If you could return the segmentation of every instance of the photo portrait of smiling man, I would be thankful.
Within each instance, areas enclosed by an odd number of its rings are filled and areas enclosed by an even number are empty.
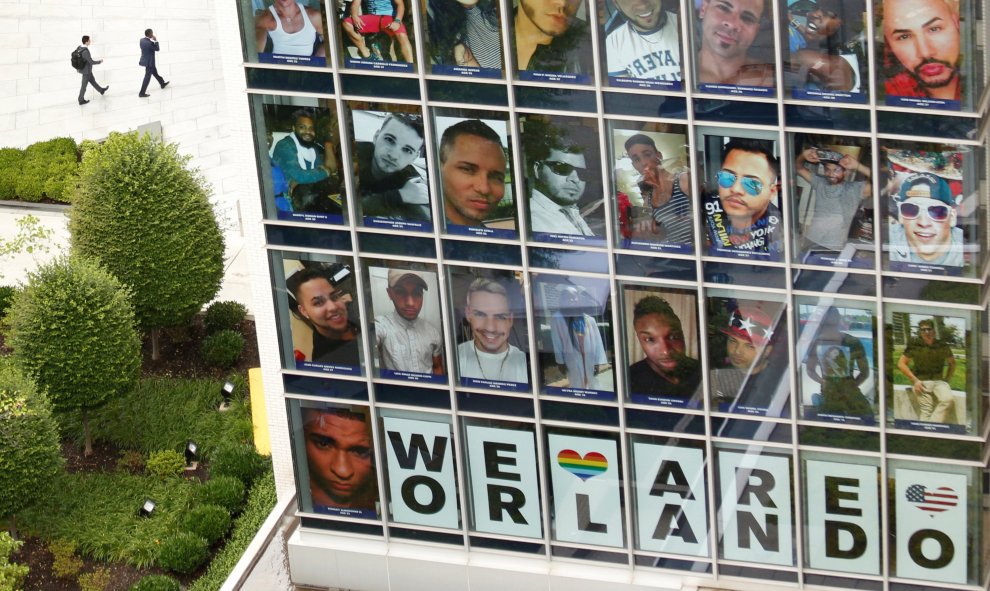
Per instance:
[[[893,213],[897,221],[889,226],[889,254],[891,263],[909,263],[947,267],[962,267],[964,263],[963,256],[963,229],[956,227],[957,213],[956,201],[948,184],[943,178],[931,173],[913,173],[904,178],[894,200],[896,209]]]
[[[515,318],[508,290],[499,282],[486,277],[477,277],[468,285],[463,307],[464,319],[470,329],[470,339],[459,344],[457,348],[460,377],[476,380],[529,384],[526,353],[508,341],[512,335]]]
[[[616,11],[606,26],[605,48],[608,76],[616,78],[630,78],[659,81],[661,86],[677,89],[681,89],[682,72],[680,31],[677,13],[665,7],[663,0],[612,0]]]
[[[882,63],[886,71],[884,75],[884,86],[887,97],[914,97],[940,99],[944,101],[952,101],[956,108],[961,97],[963,82],[960,69],[962,59],[961,50],[960,21],[957,2],[948,0],[883,0],[883,31],[885,51],[882,58]]]
[[[772,60],[755,55],[754,46],[765,45],[772,50],[772,30],[761,31],[770,11],[769,3],[764,0],[703,0],[696,16],[700,24],[700,39],[696,39],[696,82],[706,91],[705,85],[730,85],[771,88],[775,86],[775,72]]]

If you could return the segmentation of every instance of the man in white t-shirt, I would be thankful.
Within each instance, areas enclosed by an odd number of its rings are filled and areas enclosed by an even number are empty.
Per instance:
[[[505,287],[493,280],[479,277],[470,284],[467,292],[464,315],[471,329],[472,340],[461,343],[458,347],[458,363],[461,377],[529,384],[526,355],[522,351],[508,342],[514,319]]]
[[[675,13],[663,9],[662,0],[615,0],[615,5],[624,18],[625,22],[607,34],[606,43],[607,67],[609,76],[674,81],[681,81],[681,57],[678,20]]]

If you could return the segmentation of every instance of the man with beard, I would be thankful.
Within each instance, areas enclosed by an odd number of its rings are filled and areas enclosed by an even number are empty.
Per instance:
[[[726,359],[728,367],[711,370],[711,390],[714,402],[720,411],[741,410],[758,414],[766,413],[781,386],[786,384],[785,370],[787,365],[785,352],[771,364],[771,356],[774,350],[772,340],[774,333],[774,321],[762,308],[750,305],[738,307],[730,313],[727,326],[719,329],[726,337]],[[778,330],[784,331],[784,327],[779,325]]]
[[[342,209],[340,205],[330,200],[327,196],[338,191],[340,180],[336,161],[332,149],[328,150],[316,140],[316,125],[314,117],[308,110],[301,109],[293,113],[293,128],[291,133],[275,144],[272,159],[289,183],[289,193],[292,198],[293,210],[305,212],[342,213]]]
[[[310,479],[309,488],[314,511],[320,513],[347,514],[346,510],[371,512],[375,510],[378,499],[369,411],[363,408],[360,413],[343,408],[302,408],[302,415],[304,440]],[[374,513],[361,516],[374,517]]]
[[[749,50],[760,31],[765,9],[765,0],[703,0],[697,15],[701,22],[701,35],[700,46],[697,56],[697,82],[701,84],[722,84],[771,87],[775,84],[774,64],[757,63],[749,55]]]
[[[343,265],[336,265],[327,269],[305,268],[292,275],[287,281],[287,287],[291,293],[296,307],[294,311],[313,328],[311,347],[295,347],[297,361],[306,360],[304,350],[311,349],[308,361],[359,368],[359,326],[350,320],[348,306],[353,298],[352,292],[344,287],[352,287],[351,269]]]
[[[586,157],[587,147],[582,143],[572,143],[565,146],[563,141],[554,141],[549,138],[562,135],[551,127],[548,136],[542,136],[525,143],[527,150],[527,163],[531,163],[532,179],[529,202],[529,219],[532,232],[570,235],[595,236],[594,232],[582,215],[578,205],[587,187],[589,176],[595,172],[588,168]]]
[[[780,211],[773,202],[777,197],[779,165],[773,154],[771,141],[745,138],[733,138],[722,147],[722,167],[716,174],[717,192],[704,195],[703,206],[709,247],[715,253],[738,251],[769,255],[770,260],[777,260],[782,252],[781,219]]]
[[[439,152],[444,209],[447,225],[484,226],[484,222],[503,198],[505,191],[506,159],[499,136],[485,123],[475,118],[459,122],[447,128],[442,135]]]
[[[414,114],[390,113],[374,135],[372,142],[355,142],[355,159],[357,171],[358,191],[361,200],[364,216],[370,216],[421,221],[430,221],[429,192],[427,182],[413,165],[414,161],[422,155],[424,141],[422,117]]]
[[[632,395],[636,395],[688,401],[696,397],[701,381],[701,370],[699,361],[685,354],[685,339],[680,320],[668,302],[659,296],[652,295],[643,298],[636,303],[633,312],[633,327],[645,357],[629,367],[629,390]]]
[[[937,338],[934,321],[926,318],[918,323],[918,336],[909,341],[897,364],[898,369],[912,384],[911,389],[918,399],[920,420],[938,423],[956,423],[955,399],[949,383],[955,370],[956,362],[949,344]]]
[[[590,33],[587,23],[577,18],[576,14],[583,0],[520,0],[514,19],[515,46],[518,70],[524,70],[571,74],[587,74],[591,72],[592,57]]]
[[[883,0],[883,28],[886,47],[891,55],[884,59],[894,67],[892,56],[897,63],[892,72],[886,76],[885,91],[888,96],[933,98],[959,101],[961,96],[962,84],[959,68],[960,62],[960,30],[959,15],[946,0]]]
[[[470,327],[472,339],[458,345],[458,363],[461,377],[525,384],[529,383],[526,356],[521,350],[508,342],[514,319],[505,287],[490,279],[478,277],[469,285],[464,310],[464,317]]]
[[[679,30],[677,14],[664,9],[662,0],[615,0],[615,5],[626,21],[607,34],[605,45],[608,75],[615,77],[625,77],[671,81],[682,80]]]
[[[890,246],[890,261],[956,267],[963,267],[963,230],[956,227],[957,213],[956,201],[946,180],[931,173],[914,173],[904,178],[896,199],[898,223],[890,226],[889,242]]]
[[[872,197],[871,170],[849,155],[842,155],[833,151],[808,148],[798,154],[795,164],[796,173],[810,184],[814,201],[811,217],[802,234],[807,243],[802,250],[817,249],[838,252],[845,247],[853,219],[863,200]],[[847,174],[856,170],[862,178],[854,181],[846,179]],[[819,167],[824,174],[818,174]],[[805,163],[811,163],[810,169]]]
[[[803,26],[791,21],[788,26],[789,49],[791,70],[797,79],[795,86],[806,90],[859,91],[860,84],[858,68],[854,68],[852,64],[859,64],[858,56],[845,45],[843,37],[846,28],[842,15],[844,8],[842,0],[815,0],[813,9],[806,14],[806,22]],[[858,18],[863,13],[861,9],[858,14],[853,15]]]
[[[387,294],[395,309],[375,318],[375,336],[379,362],[382,369],[396,371],[404,371],[423,374],[444,375],[443,358],[443,338],[438,328],[420,316],[424,301],[424,293],[428,288],[426,281],[418,273],[401,269],[389,269],[387,278]]]

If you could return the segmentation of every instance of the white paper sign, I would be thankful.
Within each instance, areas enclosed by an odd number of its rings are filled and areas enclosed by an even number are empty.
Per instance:
[[[879,515],[878,467],[866,465],[809,460],[805,462],[807,531],[807,550],[810,567],[843,572],[877,575],[881,574],[881,556],[879,528]]]
[[[947,583],[966,584],[968,567],[967,522],[967,479],[966,475],[904,469],[896,469],[895,474],[896,541],[897,576]]]
[[[535,436],[531,431],[494,428],[479,426],[467,426],[466,431],[474,527],[477,531],[491,533],[537,538],[543,537],[536,459]]]
[[[611,440],[548,434],[551,481],[555,518],[555,539],[562,541],[584,543],[616,547],[624,547],[620,493],[620,467],[616,443]]]
[[[458,528],[457,493],[453,458],[454,453],[450,427],[448,423],[385,417],[383,421],[385,432],[385,443],[392,514],[395,522],[453,528]]]
[[[794,562],[790,458],[786,456],[727,451],[719,453],[719,466],[721,501],[720,517],[725,558],[759,563],[792,566]]]
[[[640,549],[699,557],[709,557],[709,548],[704,455],[701,449],[642,443],[633,443],[633,451],[637,508],[637,544]]]

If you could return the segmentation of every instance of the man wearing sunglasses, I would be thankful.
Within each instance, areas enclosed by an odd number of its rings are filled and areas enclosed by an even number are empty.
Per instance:
[[[532,179],[529,203],[531,231],[537,233],[590,236],[595,235],[579,209],[578,204],[585,192],[591,172],[583,143],[577,142],[568,145],[551,147],[547,151],[548,136],[542,136],[540,141],[533,141],[528,144],[527,162],[532,163]],[[554,131],[548,128],[551,138]]]
[[[287,281],[287,287],[292,295],[295,305],[293,312],[303,319],[312,329],[312,340],[310,348],[300,337],[298,346],[294,346],[294,355],[297,361],[310,361],[315,363],[360,367],[358,338],[360,334],[359,326],[349,318],[349,305],[352,300],[353,283],[351,269],[338,263],[327,268],[305,268],[293,274]]]
[[[846,244],[853,219],[863,200],[872,196],[871,170],[847,154],[843,155],[833,151],[807,148],[798,155],[795,164],[795,173],[809,183],[814,197],[813,208],[809,223],[803,228],[802,235],[805,241],[803,250],[815,249],[836,252],[843,250]],[[846,174],[857,171],[861,177],[856,180],[848,180]],[[810,169],[805,163],[811,164]]]
[[[949,383],[955,370],[955,359],[949,344],[937,338],[934,321],[930,319],[920,320],[917,327],[918,336],[909,341],[897,364],[898,369],[912,384],[911,389],[918,399],[919,415],[920,420],[940,423],[955,423],[955,399]]]
[[[948,183],[940,177],[931,173],[913,173],[903,180],[896,199],[898,223],[890,225],[890,261],[948,267],[963,267],[963,230],[956,227],[956,203]]]
[[[774,203],[778,195],[778,163],[773,154],[771,141],[745,138],[733,138],[722,148],[722,166],[715,176],[717,192],[706,194],[703,204],[710,253],[736,255],[750,253],[773,260],[779,260],[782,250],[781,225],[781,212]]]

